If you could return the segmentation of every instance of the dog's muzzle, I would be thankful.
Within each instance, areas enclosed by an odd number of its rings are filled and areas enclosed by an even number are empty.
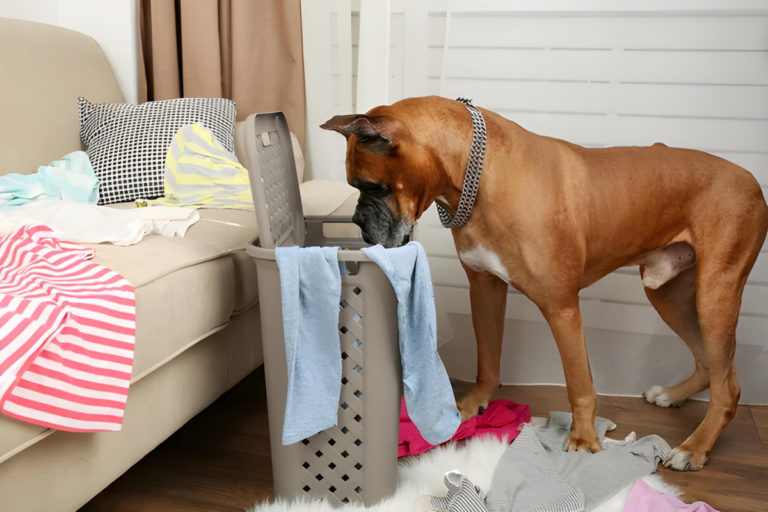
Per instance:
[[[369,244],[379,244],[387,248],[397,247],[403,244],[406,236],[410,231],[411,223],[406,221],[396,221],[389,207],[382,201],[373,199],[369,200],[361,196],[352,219],[354,223],[361,228],[363,240]]]

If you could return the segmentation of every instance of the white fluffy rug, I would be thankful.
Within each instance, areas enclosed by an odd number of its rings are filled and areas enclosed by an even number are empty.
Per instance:
[[[391,497],[372,507],[366,509],[361,505],[347,505],[342,508],[337,508],[324,501],[281,501],[256,505],[251,512],[422,512],[418,501],[422,495],[444,496],[447,490],[443,482],[444,473],[453,470],[458,470],[486,492],[489,490],[495,467],[509,444],[494,438],[487,437],[482,439],[471,439],[462,446],[451,443],[435,449],[417,457],[409,457],[401,461],[398,468],[398,485],[396,493]],[[621,512],[631,487],[631,485],[594,510],[594,512]],[[678,496],[682,493],[675,487],[666,483],[659,475],[652,475],[642,479],[657,490]]]

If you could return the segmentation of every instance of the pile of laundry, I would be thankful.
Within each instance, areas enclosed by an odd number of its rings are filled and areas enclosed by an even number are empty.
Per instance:
[[[540,426],[524,424],[519,435],[504,453],[496,467],[490,487],[487,494],[457,470],[446,473],[444,481],[448,491],[446,496],[422,498],[423,512],[501,512],[524,511],[549,512],[578,512],[594,510],[629,485],[634,485],[623,507],[623,512],[670,512],[674,511],[713,512],[712,508],[701,502],[688,506],[675,497],[652,489],[640,479],[655,472],[659,462],[663,461],[670,451],[670,446],[659,436],[651,435],[638,440],[633,433],[621,442],[604,437],[613,422],[597,417],[595,426],[603,450],[595,454],[563,451],[571,430],[572,418],[570,413],[552,412],[548,421]]]

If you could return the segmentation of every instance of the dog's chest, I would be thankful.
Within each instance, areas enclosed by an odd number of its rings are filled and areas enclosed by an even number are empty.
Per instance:
[[[495,275],[508,283],[510,282],[509,272],[508,271],[497,254],[478,244],[471,249],[459,252],[459,257],[463,263],[476,272],[485,271]]]

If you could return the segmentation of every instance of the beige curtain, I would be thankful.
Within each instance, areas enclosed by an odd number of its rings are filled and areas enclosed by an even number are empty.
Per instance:
[[[300,0],[141,0],[140,21],[143,63],[139,66],[139,102],[184,97],[224,97],[236,101],[238,122],[253,113],[281,110],[285,113],[291,130],[304,147],[305,121],[305,102],[300,8]]]

